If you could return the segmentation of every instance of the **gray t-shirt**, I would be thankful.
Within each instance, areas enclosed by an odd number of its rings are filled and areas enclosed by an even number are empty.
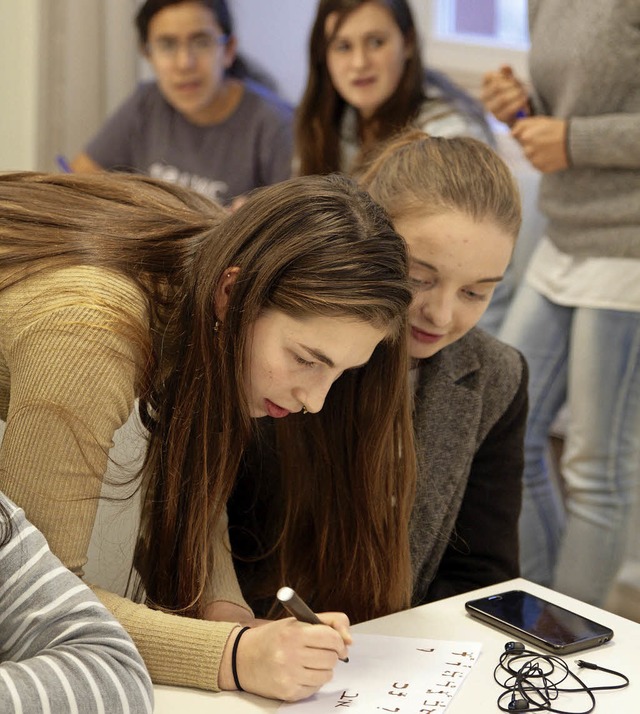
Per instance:
[[[135,91],[106,122],[85,149],[89,157],[104,169],[138,172],[190,187],[224,204],[233,198],[255,188],[285,180],[291,176],[292,136],[292,110],[276,96],[258,85],[245,81],[243,97],[233,114],[221,123],[207,126],[195,126],[167,102],[154,82],[141,84]]]

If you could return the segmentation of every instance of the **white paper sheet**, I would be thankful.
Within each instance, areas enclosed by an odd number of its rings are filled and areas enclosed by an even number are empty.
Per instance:
[[[370,714],[389,712],[396,714],[442,714],[479,656],[481,649],[481,643],[370,635],[354,633],[354,641],[349,650],[349,663],[337,663],[333,680],[312,697],[299,702],[282,704],[278,711],[284,714],[325,714],[348,710]]]

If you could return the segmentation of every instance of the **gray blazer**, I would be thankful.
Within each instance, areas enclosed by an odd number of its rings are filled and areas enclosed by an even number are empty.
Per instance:
[[[527,369],[523,358],[518,352],[479,329],[473,329],[457,342],[419,363],[414,408],[414,424],[418,462],[418,483],[410,530],[411,550],[414,573],[414,605],[515,577],[518,573],[518,542],[517,527],[520,508],[523,461],[523,445],[527,406]]]

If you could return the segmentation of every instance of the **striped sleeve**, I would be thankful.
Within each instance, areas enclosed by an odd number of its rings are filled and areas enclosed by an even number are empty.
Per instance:
[[[153,710],[153,692],[150,677],[130,637],[86,585],[63,566],[51,552],[42,534],[26,520],[24,512],[0,496],[10,515],[12,537],[0,550],[0,700],[3,712],[19,714],[45,713],[58,714],[126,714],[149,713]]]

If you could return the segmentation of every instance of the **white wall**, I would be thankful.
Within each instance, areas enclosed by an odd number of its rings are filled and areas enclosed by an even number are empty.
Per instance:
[[[37,55],[34,49],[38,46],[39,0],[0,0],[0,171],[15,169],[33,169],[36,165],[36,146],[38,66]]]
[[[53,170],[55,153],[73,155],[96,130],[106,116],[130,91],[136,79],[136,50],[132,20],[137,0],[0,0],[0,164],[0,170],[23,169]]]

